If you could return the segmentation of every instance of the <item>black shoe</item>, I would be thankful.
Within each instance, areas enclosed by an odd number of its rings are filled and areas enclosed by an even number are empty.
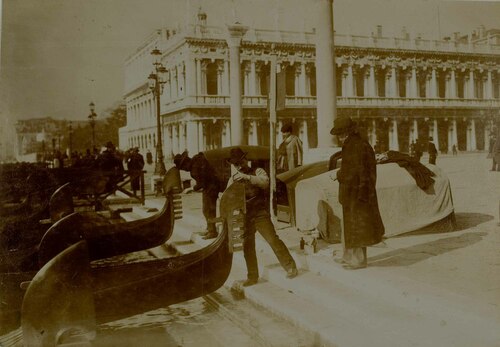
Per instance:
[[[245,280],[242,284],[243,287],[246,287],[251,286],[258,283],[258,279],[249,279]]]
[[[298,271],[297,268],[292,268],[287,271],[287,275],[286,277],[290,279],[296,277],[298,275]]]
[[[216,232],[208,232],[201,238],[205,240],[212,239],[216,238],[218,235],[218,233]]]

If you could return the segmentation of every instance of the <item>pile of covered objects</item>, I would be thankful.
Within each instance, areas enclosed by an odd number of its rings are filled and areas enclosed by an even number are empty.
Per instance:
[[[389,151],[377,157],[377,196],[381,215],[385,228],[385,236],[389,237],[421,229],[442,221],[439,231],[448,231],[442,228],[454,229],[454,210],[451,189],[449,180],[439,167],[429,164],[424,165],[405,154],[393,151]],[[331,242],[339,242],[342,225],[342,207],[338,201],[339,184],[336,178],[336,169],[330,170],[334,165],[323,162],[316,164],[316,168],[326,168],[320,173],[310,167],[299,168],[297,172],[282,176],[281,180],[287,185],[288,191],[294,191],[289,196],[288,202],[294,213],[294,222],[296,227],[302,231],[318,229],[325,240]],[[314,176],[299,174],[300,169],[305,172],[316,171]]]

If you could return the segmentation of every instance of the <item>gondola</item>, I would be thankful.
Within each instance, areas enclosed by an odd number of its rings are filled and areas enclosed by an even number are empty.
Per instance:
[[[93,212],[81,214],[77,213],[71,213],[53,224],[46,232],[39,243],[33,246],[9,251],[0,255],[0,296],[5,299],[0,302],[0,325],[5,321],[15,319],[18,313],[23,294],[19,288],[22,282],[27,282],[31,280],[42,266],[67,247],[85,239],[89,250],[89,260],[100,259],[159,246],[169,239],[173,231],[174,220],[182,216],[182,207],[179,194],[180,180],[179,170],[172,168],[167,173],[163,181],[163,190],[166,196],[165,203],[161,211],[150,217],[131,222],[112,223],[105,218],[99,217]],[[62,202],[67,201],[68,196],[59,196],[54,203],[66,205]],[[55,210],[53,218],[57,217]]]
[[[92,245],[85,241],[81,241],[69,247],[48,262],[35,276],[27,289],[22,306],[22,332],[25,345],[34,346],[56,345],[60,343],[69,343],[76,338],[90,340],[95,337],[97,324],[108,322],[199,297],[215,291],[227,280],[232,264],[232,247],[231,238],[233,230],[243,227],[245,208],[243,184],[236,183],[227,189],[220,200],[222,231],[216,239],[208,246],[192,253],[166,258],[127,262],[97,264],[91,262]]]
[[[106,219],[102,218],[97,219],[91,218],[88,214],[72,213],[54,224],[43,237],[40,243],[38,253],[39,265],[42,266],[56,255],[71,245],[81,240],[86,240],[89,247],[89,255],[91,260],[105,258],[155,247],[164,243],[172,236],[174,220],[180,218],[182,214],[180,191],[181,184],[179,171],[174,167],[167,172],[163,181],[163,192],[167,196],[163,207],[157,214],[150,217],[130,222],[113,223]]]
[[[72,193],[68,183],[59,188],[54,192],[49,200],[44,202],[42,206],[36,211],[24,217],[17,217],[3,223],[0,235],[0,273],[30,269],[37,263],[36,258],[37,249],[41,239],[53,223],[70,214],[74,211],[72,203]],[[48,210],[48,220],[46,210]]]

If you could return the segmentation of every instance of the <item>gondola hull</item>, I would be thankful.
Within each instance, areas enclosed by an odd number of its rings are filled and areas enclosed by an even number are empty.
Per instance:
[[[209,246],[189,254],[167,258],[115,264],[90,264],[87,241],[82,241],[68,248],[47,263],[34,278],[28,289],[24,300],[22,312],[22,322],[23,338],[26,345],[39,346],[57,343],[56,339],[61,338],[68,329],[79,329],[79,333],[90,338],[94,336],[95,324],[119,319],[206,295],[220,288],[228,277],[232,263],[232,254],[231,239],[233,229],[242,227],[245,212],[244,197],[244,185],[234,184],[224,194],[221,200],[221,212],[222,232]],[[57,287],[73,290],[80,281],[79,276],[85,277],[89,274],[90,289],[73,295],[61,295],[63,302],[58,302],[49,310],[40,303],[50,302],[59,296]],[[78,302],[87,302],[90,296],[93,301],[83,308]],[[73,264],[65,267],[60,264]],[[93,311],[94,315],[88,315]]]

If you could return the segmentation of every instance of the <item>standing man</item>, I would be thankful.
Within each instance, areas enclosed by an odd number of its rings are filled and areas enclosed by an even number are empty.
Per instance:
[[[151,152],[148,148],[146,155],[146,163],[147,161],[148,165],[151,165],[153,162],[153,157]]]
[[[223,184],[219,180],[216,175],[215,170],[210,164],[202,152],[198,153],[192,158],[189,157],[186,151],[181,154],[174,155],[174,163],[178,169],[190,172],[191,176],[196,182],[196,185],[192,188],[196,191],[202,190],[202,206],[203,214],[206,220],[207,225],[207,229],[203,236],[203,239],[209,239],[216,238],[218,234],[213,219],[216,219],[216,207],[218,197],[218,193],[224,190]]]
[[[367,247],[380,242],[385,231],[379,211],[376,192],[376,162],[374,152],[369,143],[360,136],[353,121],[348,117],[340,117],[334,120],[334,126],[330,133],[338,136],[339,141],[342,145],[342,162],[341,167],[337,174],[337,178],[339,182],[339,200],[343,208],[343,226],[342,241],[344,249],[342,258],[335,259],[335,261],[342,264],[345,269],[358,269],[367,267]]]
[[[437,151],[437,149],[434,143],[433,142],[433,137],[430,137],[429,140],[428,147],[429,159],[429,163],[435,165],[436,165]]]
[[[298,275],[296,264],[289,251],[283,242],[278,236],[270,218],[270,214],[267,208],[269,205],[269,178],[265,170],[261,168],[253,168],[249,167],[245,152],[241,148],[237,147],[232,149],[228,161],[236,169],[236,173],[228,180],[228,187],[234,182],[241,182],[245,184],[246,211],[245,220],[245,232],[243,238],[243,251],[247,269],[247,280],[243,282],[243,286],[250,286],[257,283],[259,276],[257,259],[255,247],[255,232],[258,231],[264,238],[272,248],[281,265],[287,272],[287,278],[292,278]]]
[[[283,140],[278,149],[277,173],[285,172],[294,168],[302,165],[303,153],[302,142],[297,136],[292,134],[293,129],[292,124],[289,123],[282,126],[281,131],[283,135]]]
[[[139,152],[139,147],[136,147],[131,150],[127,160],[127,169],[131,171],[136,171],[131,173],[134,176],[131,180],[131,186],[134,195],[136,195],[136,191],[140,189],[140,172],[143,168],[145,164],[143,156]]]

